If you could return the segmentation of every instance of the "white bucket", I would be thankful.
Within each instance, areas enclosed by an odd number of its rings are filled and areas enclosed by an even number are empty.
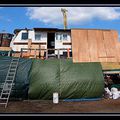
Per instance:
[[[53,103],[57,104],[59,102],[58,93],[56,92],[54,93],[53,94]]]

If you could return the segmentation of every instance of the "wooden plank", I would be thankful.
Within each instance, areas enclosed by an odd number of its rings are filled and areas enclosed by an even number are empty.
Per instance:
[[[116,53],[115,51],[116,55],[116,58],[117,62],[120,62],[120,53],[119,55],[120,51],[120,44],[118,34],[119,33],[115,30],[111,30],[111,31],[113,38],[113,39],[115,43]]]
[[[119,56],[120,50],[120,42],[116,41],[118,40],[118,35],[117,31],[109,30],[89,30],[73,29],[71,30],[72,42],[72,48],[73,58],[73,62],[115,62],[120,61],[120,54]],[[118,48],[118,52],[117,50]],[[119,57],[119,61],[118,59]]]
[[[15,42],[12,44],[17,45],[28,45],[28,42]],[[45,45],[48,43],[44,42],[32,42],[32,45],[38,45],[36,44]]]
[[[72,50],[73,62],[79,62],[78,57],[78,53],[79,45],[78,40],[79,42],[78,34],[78,30],[72,29],[71,31],[72,45]]]
[[[12,53],[12,57],[19,57],[21,53]]]
[[[107,55],[107,56],[111,56],[114,58],[107,58],[107,62],[116,62],[116,58],[115,55],[116,57],[115,51],[116,53],[115,48],[115,43],[112,36],[111,31],[103,31],[104,39],[105,47]]]
[[[100,62],[107,62],[107,57],[106,59],[107,55],[104,43],[103,35],[103,31],[101,30],[96,30],[96,34],[97,44],[98,54],[98,58]]]
[[[90,57],[88,43],[88,31],[86,30],[80,30],[78,31],[77,32],[77,36],[78,40],[79,40],[77,44],[79,45],[79,49],[78,54],[79,62],[90,62]]]
[[[63,45],[71,45],[71,42],[63,42]]]
[[[120,62],[120,42],[118,42],[117,45],[116,44],[118,54],[117,55],[117,61]]]
[[[40,53],[41,60],[42,59],[44,59],[45,50],[41,50]],[[45,46],[40,46],[40,49],[45,49]]]
[[[120,66],[119,62],[101,62],[102,69],[105,70],[118,69],[120,69]]]
[[[40,49],[40,45],[39,44],[35,45],[32,44],[31,47],[31,49]]]
[[[11,51],[13,49],[10,47],[0,47],[0,51]]]
[[[30,38],[28,41],[28,48],[31,48],[32,40]]]
[[[98,54],[98,49],[96,35],[96,30],[88,30],[88,44],[89,48],[88,49],[90,53],[90,61],[93,62],[97,62],[98,61],[99,63]]]

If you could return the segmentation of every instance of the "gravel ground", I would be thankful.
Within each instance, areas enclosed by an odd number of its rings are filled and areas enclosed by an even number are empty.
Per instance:
[[[53,104],[53,102],[51,101],[36,101],[32,100],[24,101],[11,101],[8,103],[8,107],[6,109],[2,106],[0,106],[0,113],[120,113],[120,99],[115,100],[111,99],[101,99],[103,100],[95,101],[73,102],[67,102],[61,101],[57,104]]]

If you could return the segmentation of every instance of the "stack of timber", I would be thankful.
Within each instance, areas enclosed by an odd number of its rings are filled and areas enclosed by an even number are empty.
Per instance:
[[[30,39],[28,42],[28,50],[27,51],[22,53],[22,57],[27,58],[39,58],[44,59],[44,55],[45,51],[43,50],[39,50],[41,49],[45,49],[45,47],[40,45],[39,43],[35,45],[36,44],[32,44],[32,40]]]
[[[106,63],[108,62],[102,62],[101,65],[102,66],[102,70],[112,70],[117,69],[115,70],[120,69],[120,63],[118,62],[112,62]]]
[[[10,47],[0,47],[0,51],[11,51],[13,49]]]

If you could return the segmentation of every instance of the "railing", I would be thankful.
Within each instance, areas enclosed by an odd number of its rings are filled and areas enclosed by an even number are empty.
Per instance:
[[[21,55],[19,56],[24,57],[23,53],[24,54],[26,51],[28,55],[26,56],[30,57],[31,50],[32,51],[34,51],[33,56],[33,58],[37,58],[38,54],[40,58],[41,56],[43,60],[44,59],[48,59],[50,57],[56,57],[56,55],[59,60],[61,56],[60,52],[62,52],[60,51],[65,52],[66,50],[67,55],[66,57],[69,58],[73,57],[71,55],[70,57],[70,52],[72,52],[72,49],[71,48],[67,48],[67,50],[66,48],[54,49],[39,49],[25,48],[21,48]],[[54,54],[49,54],[48,52],[50,51],[54,51]],[[55,51],[57,51],[57,54],[55,54]]]

